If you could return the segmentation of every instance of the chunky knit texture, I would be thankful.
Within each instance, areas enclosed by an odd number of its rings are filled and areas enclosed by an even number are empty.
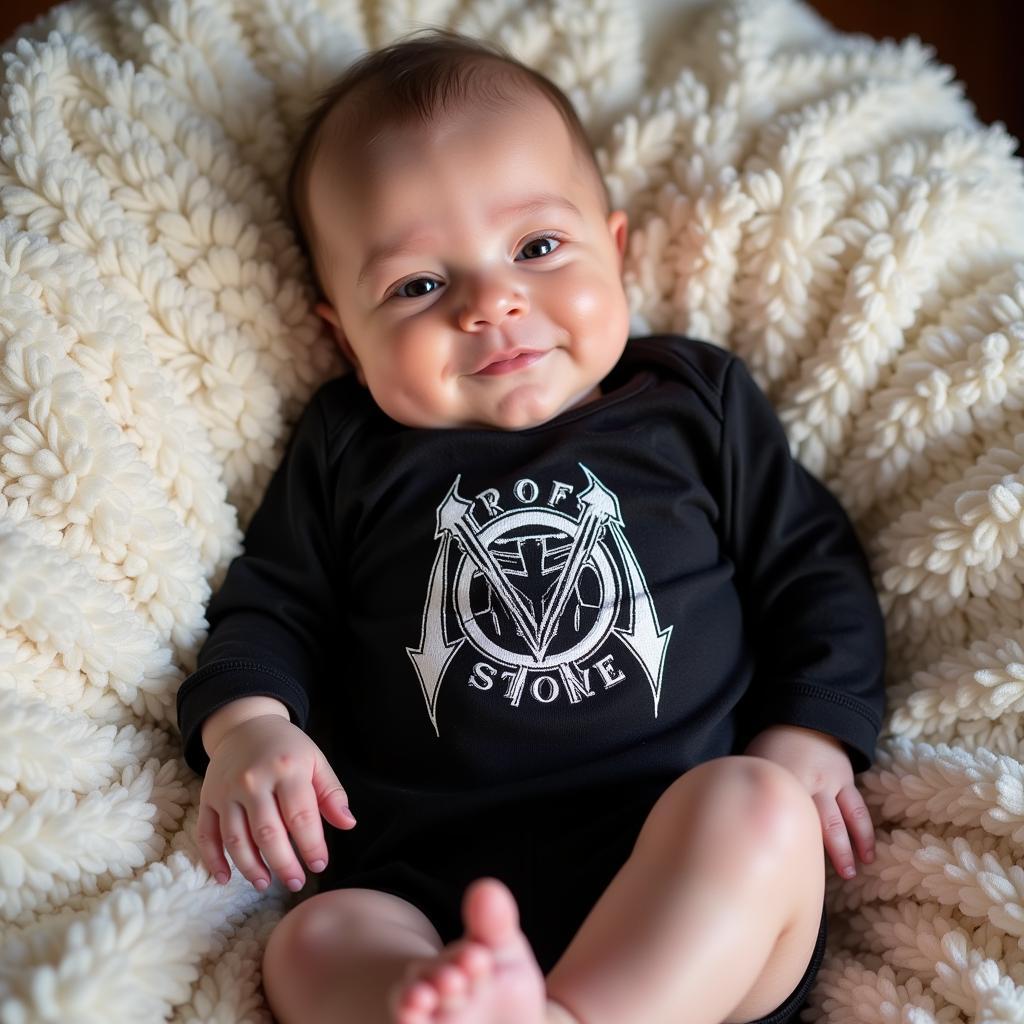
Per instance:
[[[299,412],[319,382],[347,371],[312,306],[310,276],[281,213],[289,152],[313,94],[357,55],[427,23],[499,40],[566,89],[592,135],[615,203],[631,215],[626,277],[635,334],[675,329],[740,352],[777,408],[798,458],[833,490],[850,513],[868,553],[888,626],[890,707],[873,768],[858,779],[878,828],[877,860],[848,882],[829,872],[830,941],[808,1017],[820,1022],[1024,1020],[1024,770],[1019,739],[1024,698],[1024,467],[1024,184],[1014,142],[1000,126],[980,127],[953,74],[914,38],[898,45],[835,33],[797,0],[685,3],[657,25],[631,0],[74,0],[7,40],[0,105],[0,965],[0,1023],[270,1022],[259,986],[259,957],[268,932],[295,898],[277,882],[261,896],[239,874],[223,889],[204,870],[194,840],[200,781],[181,761],[173,698],[205,635],[204,607],[223,576]]]

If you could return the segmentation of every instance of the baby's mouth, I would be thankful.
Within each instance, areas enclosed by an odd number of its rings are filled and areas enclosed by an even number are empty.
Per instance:
[[[546,355],[548,351],[534,350],[524,350],[513,357],[494,361],[475,372],[473,376],[482,375],[489,376],[510,373],[527,368],[540,360]]]

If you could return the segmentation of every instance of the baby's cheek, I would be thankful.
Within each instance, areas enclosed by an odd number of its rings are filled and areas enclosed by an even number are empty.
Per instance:
[[[438,404],[444,405],[448,393],[464,369],[457,353],[445,347],[444,341],[436,335],[429,337],[425,335],[414,344],[403,348],[400,356],[395,359],[391,375],[393,390],[406,402],[428,415],[437,411]]]
[[[420,328],[406,328],[396,337],[390,348],[390,371],[397,384],[406,388],[417,389],[439,371],[439,363],[442,353],[437,330],[428,330],[425,325]]]
[[[609,330],[618,330],[624,301],[621,285],[618,281],[610,281],[599,275],[592,275],[578,281],[575,287],[566,290],[567,311],[575,325],[581,329],[593,330],[598,327]]]
[[[561,292],[562,300],[565,304],[566,310],[573,320],[581,325],[589,323],[598,315],[601,305],[602,283],[593,279],[593,277],[580,275],[574,280]]]
[[[401,422],[406,422],[411,406],[415,404],[414,393],[419,386],[413,360],[407,357],[398,346],[388,345],[386,350],[382,349],[364,363],[368,379],[368,387],[376,404],[391,417]]]

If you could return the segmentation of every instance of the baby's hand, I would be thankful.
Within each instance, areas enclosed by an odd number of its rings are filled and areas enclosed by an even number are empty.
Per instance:
[[[822,822],[825,848],[837,872],[843,877],[853,877],[856,872],[850,840],[851,835],[865,865],[874,861],[874,831],[869,811],[854,781],[852,765],[841,743],[833,737],[811,729],[796,726],[778,725],[767,728],[753,738],[743,753],[749,756],[760,756],[786,767],[803,783],[815,802]]]
[[[304,885],[305,877],[288,837],[291,833],[306,864],[315,872],[324,870],[328,857],[320,815],[339,828],[353,828],[356,822],[347,805],[347,794],[321,750],[302,730],[282,716],[271,714],[247,719],[230,728],[218,742],[212,754],[201,791],[197,838],[204,863],[223,885],[231,871],[223,852],[225,845],[239,871],[261,891],[270,881],[260,853],[275,873],[295,892]]]

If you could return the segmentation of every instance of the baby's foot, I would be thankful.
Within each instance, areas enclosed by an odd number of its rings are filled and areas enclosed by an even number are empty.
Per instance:
[[[391,1002],[395,1024],[544,1024],[546,1001],[545,979],[527,939],[519,927],[518,907],[510,890],[497,878],[480,878],[468,885],[463,901],[463,915],[467,937],[446,946],[438,955],[411,965],[407,978],[392,991]]]

